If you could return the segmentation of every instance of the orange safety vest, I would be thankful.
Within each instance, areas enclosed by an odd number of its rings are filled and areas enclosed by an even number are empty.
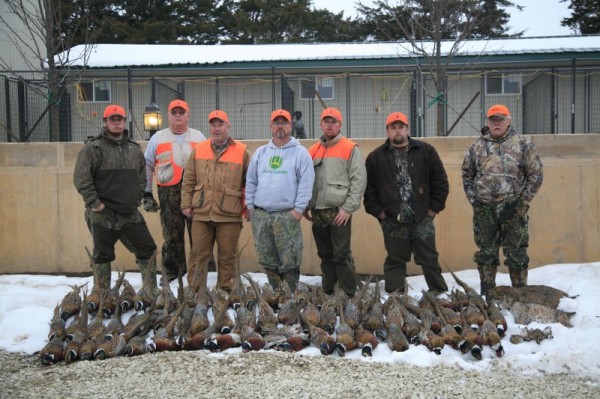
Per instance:
[[[339,142],[330,147],[322,145],[320,141],[312,145],[309,150],[312,159],[339,158],[345,160],[349,160],[352,154],[353,149],[358,144],[343,136],[342,137]]]
[[[233,144],[230,144],[217,160],[224,163],[228,162],[243,165],[244,156],[247,146],[237,141]],[[200,144],[194,151],[194,158],[197,159],[214,160],[214,152],[212,148],[212,138]]]
[[[160,137],[156,147],[156,165],[155,169],[157,186],[172,186],[177,184],[181,181],[186,160],[188,159],[182,159],[183,163],[180,165],[175,158],[174,153],[173,142],[169,141],[165,138],[163,142],[160,142]],[[190,145],[190,154],[193,149],[200,141],[191,141],[187,142],[184,142],[183,145]]]

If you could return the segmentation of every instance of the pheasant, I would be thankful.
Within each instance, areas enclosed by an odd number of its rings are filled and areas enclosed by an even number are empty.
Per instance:
[[[496,326],[498,334],[502,338],[504,337],[507,329],[507,322],[500,310],[494,303],[488,307],[487,312],[488,317],[491,322]]]
[[[455,280],[463,289],[465,293],[469,300],[469,302],[483,309],[484,309],[488,306],[483,298],[478,292],[456,276],[454,272],[450,270],[451,274]]]
[[[73,316],[79,313],[82,305],[82,300],[80,295],[80,291],[83,286],[71,285],[72,290],[67,293],[62,300],[60,306],[60,317],[65,321],[67,321],[69,317]]]
[[[482,360],[482,355],[481,353],[483,344],[483,340],[480,334],[474,329],[468,321],[464,313],[464,308],[460,310],[462,325],[462,335],[467,343],[468,348],[461,347],[461,352],[465,353],[468,351],[470,351],[473,357],[478,360]]]
[[[155,273],[147,272],[149,273],[145,273],[144,278],[142,282],[142,286],[136,294],[134,307],[137,312],[144,310],[152,304],[153,304],[160,293],[160,290],[155,286],[156,282],[152,280],[156,278]],[[153,262],[156,262],[156,257],[157,253],[156,251],[148,261],[148,264],[153,264]]]
[[[110,318],[115,311],[115,308],[119,306],[120,294],[121,286],[125,277],[125,273],[118,270],[118,276],[113,287],[108,290],[104,303],[103,312],[105,318]]]
[[[316,325],[330,334],[331,334],[335,331],[335,327],[337,320],[337,315],[335,305],[335,300],[332,296],[323,303],[320,310],[319,319],[319,323],[313,325]]]
[[[244,325],[241,330],[240,337],[242,349],[243,352],[246,353],[250,351],[257,351],[263,349],[265,346],[265,340],[252,326],[248,325]]]
[[[64,341],[60,338],[54,338],[48,342],[40,352],[39,356],[41,360],[44,365],[51,365],[59,362],[64,359]]]
[[[118,303],[121,310],[121,314],[125,313],[129,310],[134,308],[136,293],[135,289],[127,279],[124,279],[122,285],[122,289],[120,294]]]
[[[401,352],[405,351],[409,349],[409,343],[406,337],[399,326],[395,324],[391,324],[387,327],[388,331],[387,343],[389,348],[393,351]]]
[[[50,327],[48,335],[48,338],[50,341],[55,338],[59,338],[63,341],[67,336],[65,325],[65,320],[61,318],[60,311],[60,305],[57,304],[54,309],[53,317],[50,323]]]
[[[305,327],[309,333],[310,341],[320,350],[321,354],[325,355],[329,355],[335,350],[336,344],[335,339],[329,334],[324,330],[318,327],[311,324],[301,315],[300,316],[301,320]]]
[[[253,290],[255,291],[258,304],[257,328],[261,332],[263,328],[276,327],[278,323],[278,318],[273,309],[264,299],[260,294],[260,291],[257,284],[248,274],[244,274],[244,278],[248,280]]]
[[[75,332],[67,339],[66,344],[64,349],[65,355],[65,362],[68,364],[80,358],[81,347],[87,338],[85,335],[79,332]]]
[[[276,350],[290,352],[297,352],[310,344],[309,337],[307,333],[302,332],[302,328],[300,324],[293,325],[289,325],[280,327],[265,327],[262,331],[266,343],[265,347],[268,348],[274,347]]]
[[[442,322],[442,326],[439,334],[443,339],[445,343],[455,349],[461,349],[461,351],[469,347],[465,340],[457,331],[456,325],[451,325],[445,318],[443,309],[437,302],[435,298],[429,292],[424,292],[423,296],[434,308]],[[449,309],[445,309],[450,313],[451,317],[455,315],[453,311]],[[462,326],[458,328],[462,331]]]
[[[422,317],[422,328],[420,334],[419,333],[420,342],[431,351],[440,356],[442,350],[445,345],[444,339],[440,336],[431,330],[431,325],[433,316],[433,312],[427,309],[423,309],[421,313]]]
[[[495,325],[487,318],[482,325],[480,329],[484,346],[485,345],[489,345],[495,352],[497,357],[502,357],[504,354],[504,350],[501,341],[501,339],[498,333]]]
[[[374,293],[372,302],[368,309],[366,316],[363,321],[363,325],[368,331],[373,333],[378,338],[382,340],[384,339],[384,318],[383,307],[381,302],[379,281],[376,281]]]
[[[340,318],[339,323],[336,332],[336,342],[335,349],[340,357],[344,357],[347,351],[353,350],[358,346],[354,337],[354,331],[352,327],[347,323],[346,318],[346,313],[341,309],[339,310]],[[347,305],[350,306],[350,303]]]
[[[354,330],[354,336],[357,346],[357,347],[361,348],[361,352],[362,356],[367,357],[372,357],[372,352],[378,345],[378,338],[374,334],[360,326]]]

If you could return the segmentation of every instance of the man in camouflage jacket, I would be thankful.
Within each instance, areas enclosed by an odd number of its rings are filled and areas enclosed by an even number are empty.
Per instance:
[[[115,260],[115,242],[121,238],[135,254],[142,276],[152,272],[152,285],[156,287],[156,273],[155,262],[149,262],[157,248],[142,215],[138,210],[146,184],[146,162],[141,147],[130,139],[125,128],[126,114],[122,107],[110,104],[103,113],[104,127],[102,133],[90,140],[78,154],[74,172],[74,185],[83,198],[86,209],[86,220],[93,238],[94,284],[94,289],[108,289],[110,285],[111,262]]]
[[[481,292],[484,296],[490,288],[495,287],[496,270],[499,265],[499,248],[502,247],[513,287],[526,286],[529,260],[527,250],[529,238],[528,231],[528,210],[530,202],[538,192],[543,180],[543,170],[542,163],[531,141],[518,134],[511,125],[512,120],[508,108],[502,105],[493,105],[487,112],[486,126],[482,129],[481,136],[470,147],[464,159],[462,170],[463,187],[467,197],[474,210],[473,223],[475,242],[478,248],[473,259],[477,263],[481,282]]]

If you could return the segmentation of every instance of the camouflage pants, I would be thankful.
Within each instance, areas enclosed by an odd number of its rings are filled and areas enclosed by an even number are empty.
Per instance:
[[[113,211],[106,208],[99,212],[94,212],[90,210],[86,210],[86,221],[92,235],[94,244],[94,263],[108,263],[115,260],[115,245],[118,240],[124,238],[131,245],[131,249],[138,260],[146,260],[152,257],[156,249],[156,245],[150,233],[143,217],[139,212],[128,214]]]
[[[518,199],[510,203],[502,204],[485,204],[474,208],[473,222],[475,242],[478,248],[474,255],[474,261],[483,269],[494,269],[494,276],[496,267],[500,264],[499,257],[499,248],[502,247],[505,258],[504,264],[510,269],[522,270],[528,267],[529,259],[527,252],[529,239],[528,230],[528,204]]]
[[[421,266],[425,280],[430,290],[447,291],[448,287],[441,273],[435,241],[435,228],[432,217],[426,216],[421,222],[410,225],[398,222],[390,218],[379,219],[383,234],[387,255],[384,262],[384,268],[385,290],[390,293],[397,290],[404,292],[406,276],[406,265],[414,254],[415,263]]]
[[[191,244],[191,232],[192,220],[185,217],[182,213],[180,208],[181,202],[181,182],[173,186],[158,186],[158,194],[160,205],[160,218],[164,242],[162,248],[162,255],[163,263],[169,279],[176,277],[180,268],[186,273],[185,232],[187,227],[187,233]]]
[[[252,215],[251,222],[254,241],[259,263],[266,269],[273,269],[282,274],[293,271],[299,271],[302,260],[302,256],[303,244],[300,223],[293,215],[291,211],[273,212],[269,212],[259,209],[255,209]]]
[[[323,291],[327,294],[333,293],[336,282],[340,287],[349,297],[353,297],[356,291],[356,282],[354,277],[355,266],[350,247],[351,237],[351,218],[346,225],[337,226],[332,223],[339,210],[335,208],[320,210],[312,210],[313,223],[312,228],[313,235],[317,249],[317,253],[321,260],[322,282]]]

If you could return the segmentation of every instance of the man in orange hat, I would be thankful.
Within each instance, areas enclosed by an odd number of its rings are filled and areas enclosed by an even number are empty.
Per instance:
[[[504,263],[508,268],[512,286],[519,287],[527,285],[529,259],[527,252],[529,238],[528,231],[528,205],[537,193],[543,181],[543,166],[532,142],[516,132],[512,125],[512,118],[509,110],[505,105],[495,104],[487,110],[486,126],[481,130],[481,135],[469,148],[462,165],[462,177],[464,190],[468,200],[473,208],[473,225],[475,242],[478,248],[474,256],[480,276],[481,294],[486,295],[488,291],[496,286],[495,281],[499,259],[499,250],[502,246],[505,257]]]
[[[139,144],[131,140],[125,127],[127,114],[120,105],[108,105],[103,114],[104,128],[100,134],[90,140],[78,154],[74,172],[74,185],[84,200],[86,211],[86,220],[93,238],[94,248],[92,256],[95,270],[93,291],[110,289],[111,278],[111,262],[115,260],[115,244],[120,238],[135,255],[137,263],[143,276],[150,275],[145,281],[158,293],[155,262],[149,262],[156,250],[156,246],[142,215],[138,210],[146,184],[145,161],[143,152]]]
[[[223,110],[214,110],[208,116],[210,138],[195,146],[187,162],[182,188],[181,211],[187,218],[193,218],[192,227],[192,236],[193,242],[188,267],[188,283],[196,289],[207,284],[208,261],[213,252],[215,241],[217,245],[217,287],[230,292],[232,285],[232,278],[237,278],[237,246],[242,226],[242,215],[244,211],[243,194],[250,157],[247,146],[229,136],[230,125],[228,115]]]
[[[157,132],[150,139],[145,153],[146,163],[147,184],[145,188],[143,207],[148,212],[157,212],[160,208],[160,220],[164,242],[162,248],[162,260],[167,280],[171,281],[177,277],[180,270],[184,275],[187,270],[185,248],[185,232],[187,224],[188,235],[191,243],[191,219],[186,219],[180,210],[182,177],[184,173],[185,166],[194,146],[207,138],[200,131],[189,127],[190,110],[186,101],[179,99],[174,99],[168,106],[168,127]],[[154,198],[152,193],[154,176],[156,181],[160,207]]]
[[[385,289],[389,294],[395,291],[404,292],[406,281],[406,265],[414,254],[415,263],[421,266],[429,291],[437,295],[446,291],[448,287],[442,275],[436,247],[434,217],[444,209],[449,190],[448,178],[442,162],[435,148],[428,143],[410,138],[409,120],[402,112],[393,112],[387,117],[386,124],[387,141],[369,154],[366,160],[367,186],[364,196],[365,211],[378,219],[382,229],[387,255],[384,262]]]
[[[247,174],[245,197],[248,214],[252,224],[252,231],[259,264],[265,269],[269,282],[277,290],[282,281],[286,281],[293,292],[296,288],[299,280],[302,259],[303,241],[300,221],[312,195],[314,179],[314,169],[309,153],[296,138],[291,137],[292,119],[289,112],[279,108],[271,113],[271,131],[272,139],[265,145],[258,148],[252,156]]]
[[[312,230],[318,254],[321,260],[322,282],[323,291],[328,295],[333,293],[336,283],[350,298],[355,295],[357,282],[354,263],[350,247],[351,237],[351,216],[359,208],[366,185],[366,174],[363,155],[357,144],[342,135],[342,115],[338,109],[330,107],[323,110],[320,123],[323,133],[318,142],[311,146],[309,150],[315,170],[315,180],[312,197],[305,215],[312,224]]]

